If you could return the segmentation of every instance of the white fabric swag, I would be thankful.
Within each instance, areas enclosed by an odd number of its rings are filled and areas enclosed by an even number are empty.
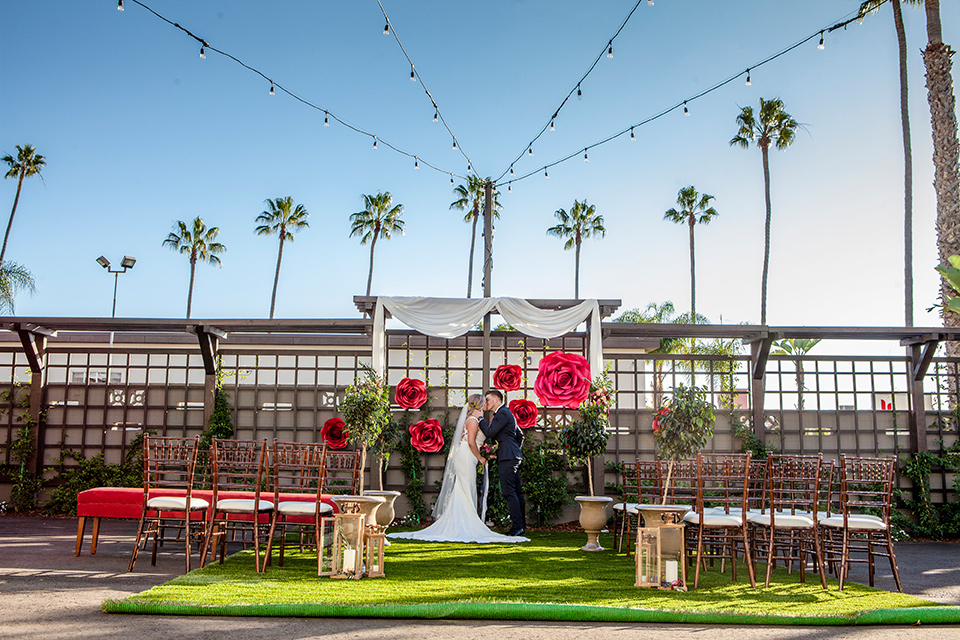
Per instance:
[[[385,310],[400,321],[424,335],[448,339],[459,337],[472,329],[486,314],[495,310],[512,326],[525,335],[545,339],[559,337],[574,330],[580,324],[590,317],[588,358],[593,378],[603,371],[602,341],[599,305],[596,299],[589,299],[564,310],[546,310],[536,307],[525,299],[504,297],[471,299],[412,297],[392,297],[380,296],[377,301],[374,316],[372,357],[374,370],[383,376],[386,370]]]

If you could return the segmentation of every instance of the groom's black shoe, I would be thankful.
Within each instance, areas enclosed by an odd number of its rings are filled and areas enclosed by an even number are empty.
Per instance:
[[[525,533],[525,529],[521,528],[522,529],[511,530],[508,534],[508,536],[515,537],[517,536],[521,536]]]

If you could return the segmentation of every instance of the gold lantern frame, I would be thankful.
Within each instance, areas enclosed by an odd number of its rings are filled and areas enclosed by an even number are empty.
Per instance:
[[[363,570],[365,523],[365,514],[359,513],[339,513],[334,516],[334,526],[332,552],[333,557],[331,578],[338,579],[361,579]]]
[[[386,543],[386,526],[376,524],[366,525],[364,537],[366,563],[364,569],[364,576],[372,578],[385,577],[384,566],[384,555]]]
[[[636,587],[648,587],[670,589],[673,582],[680,578],[684,587],[687,582],[686,573],[684,535],[684,524],[671,524],[663,522],[660,526],[639,528],[636,541],[635,553],[636,567]]]

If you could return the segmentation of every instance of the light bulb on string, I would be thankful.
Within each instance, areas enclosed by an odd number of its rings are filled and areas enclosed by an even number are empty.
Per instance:
[[[512,185],[508,185],[508,193],[512,193]]]
[[[419,163],[418,158],[415,157],[415,167],[414,165],[415,170],[419,170]]]
[[[450,180],[450,184],[453,185],[455,184],[454,179],[452,174],[449,175],[451,175]]]
[[[577,90],[577,96],[578,100],[582,100],[582,92],[579,84],[578,83]]]
[[[750,69],[747,69],[746,74],[747,72],[747,75],[745,85],[747,86],[751,86],[751,78]]]
[[[532,146],[531,146],[529,147],[528,148],[528,156],[532,157],[534,155],[532,150]]]
[[[648,0],[648,5],[650,6],[654,6],[654,0]]]
[[[607,56],[610,60],[611,59],[615,56],[613,54],[612,39],[609,43],[609,47],[608,49]]]
[[[206,58],[204,46],[201,46],[200,50],[200,54],[199,54],[201,59],[205,59]]]
[[[374,141],[372,149],[375,150],[379,149],[378,148],[378,142],[376,137],[374,137]]]
[[[455,150],[457,149],[457,144],[455,139],[453,139],[452,147],[454,151]]]
[[[473,172],[472,165],[470,164],[468,164],[467,173],[471,173]]]
[[[824,33],[822,30],[820,33],[820,38],[819,42],[818,47],[819,50],[823,50],[825,48],[824,39]]]
[[[584,156],[584,162],[587,163],[589,162],[587,151],[585,149]]]
[[[435,111],[435,114],[433,118],[433,122],[438,122],[438,111]]]
[[[273,96],[274,94],[275,96],[275,90],[274,85],[271,81],[270,91],[269,89],[269,95]]]
[[[118,11],[123,12],[124,10],[123,0],[119,0],[118,3],[118,8],[117,6]]]
[[[552,118],[550,125],[550,131],[555,131],[555,124],[553,119]]]
[[[325,112],[324,124],[323,126],[325,127],[329,127],[329,119],[328,114],[329,113]]]
[[[390,33],[390,27],[389,23],[386,23],[384,28],[383,33],[385,35],[389,35]]]
[[[689,117],[690,113],[688,109],[686,101],[682,104],[684,104],[684,115]]]
[[[415,77],[415,72],[413,67],[411,67],[410,77],[410,81],[415,82],[416,78]]]
[[[630,140],[635,142],[636,141],[636,137],[634,132],[633,127],[631,127],[630,132]]]
[[[546,167],[544,170],[544,175],[545,179],[549,179],[549,177]]]
[[[515,174],[514,170],[512,165],[511,164],[510,171],[510,175],[512,178]]]

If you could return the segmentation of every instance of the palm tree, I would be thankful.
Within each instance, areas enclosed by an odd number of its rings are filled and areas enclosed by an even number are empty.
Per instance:
[[[485,185],[491,178],[482,179],[470,174],[467,185],[459,185],[453,190],[457,200],[450,204],[450,209],[465,210],[469,209],[464,218],[464,222],[472,223],[470,251],[469,252],[467,298],[472,298],[472,282],[474,265],[475,243],[477,225],[481,215],[481,208],[485,198]],[[499,219],[499,211],[501,206],[497,197],[496,191],[494,191],[492,205],[494,219]]]
[[[801,357],[809,353],[822,339],[783,339],[783,340],[773,342],[775,349],[770,352],[771,355],[781,355],[794,356],[795,360],[798,400],[797,408],[802,411],[804,407],[803,394],[805,387],[803,365]]]
[[[16,145],[18,157],[14,158],[10,155],[3,156],[2,161],[10,167],[5,175],[7,179],[16,177],[18,181],[15,198],[4,237],[2,247],[0,247],[0,264],[3,261],[15,213],[17,208],[22,186],[23,179],[36,175],[40,176],[42,181],[41,169],[47,164],[43,155],[37,154],[35,149],[32,145],[26,144],[22,146]]]
[[[672,208],[665,212],[664,219],[672,222],[688,224],[689,232],[691,281],[691,317],[696,320],[695,285],[695,257],[694,228],[696,224],[707,224],[719,214],[714,208],[709,206],[714,197],[707,194],[699,194],[693,185],[679,189],[677,203],[681,209]]]
[[[269,318],[274,319],[275,304],[284,244],[286,241],[294,242],[294,230],[298,231],[309,227],[308,218],[310,214],[301,203],[294,206],[291,196],[265,200],[267,207],[255,220],[260,223],[254,231],[259,235],[279,234],[279,249],[275,277],[271,299]]]
[[[26,291],[32,294],[36,291],[34,278],[29,270],[14,262],[8,261],[0,263],[0,314],[14,314],[14,297],[20,291]]]
[[[928,44],[923,53],[932,127],[934,173],[934,186],[937,196],[937,228],[940,263],[947,264],[949,256],[960,253],[960,188],[960,154],[954,96],[951,73],[951,57],[955,51],[943,42],[938,0],[925,0],[925,7]],[[960,315],[943,308],[944,326],[960,326]],[[953,293],[946,280],[941,280],[941,293],[944,301]],[[959,351],[957,343],[947,342],[947,356],[955,356]]]
[[[595,205],[588,205],[587,200],[575,201],[569,213],[563,209],[556,210],[555,216],[561,223],[547,229],[547,234],[566,240],[564,250],[575,248],[576,252],[575,263],[575,299],[579,299],[579,282],[580,252],[582,240],[595,236],[605,237],[604,218],[597,214]]]
[[[900,104],[904,158],[904,287],[905,309],[905,326],[912,327],[913,323],[912,216],[912,155],[908,103],[907,58],[905,31],[902,17],[901,2],[914,5],[921,5],[924,0],[892,0],[891,4],[898,44],[899,57]],[[887,0],[867,0],[861,4],[859,11],[861,17],[877,10]]]
[[[365,295],[369,296],[371,291],[375,246],[379,237],[389,240],[394,232],[404,233],[404,222],[400,217],[403,211],[403,204],[392,205],[392,195],[388,192],[381,192],[376,195],[363,195],[364,210],[350,215],[351,227],[350,237],[361,235],[361,246],[371,241],[369,273]]]
[[[161,244],[179,253],[188,255],[190,263],[190,274],[187,305],[186,318],[191,318],[192,299],[195,276],[195,268],[198,261],[220,266],[221,262],[217,255],[226,252],[226,247],[222,244],[215,241],[219,233],[219,227],[207,227],[199,216],[192,221],[192,230],[184,221],[179,221],[174,225],[174,229]]]
[[[755,142],[761,151],[763,164],[766,214],[765,221],[765,237],[761,293],[761,324],[766,325],[766,307],[770,241],[771,207],[768,150],[772,143],[781,151],[792,145],[798,125],[795,119],[786,112],[782,101],[778,98],[767,100],[761,98],[759,112],[756,117],[752,107],[743,107],[737,118],[739,129],[737,135],[730,140],[730,145],[748,148],[751,142]]]

